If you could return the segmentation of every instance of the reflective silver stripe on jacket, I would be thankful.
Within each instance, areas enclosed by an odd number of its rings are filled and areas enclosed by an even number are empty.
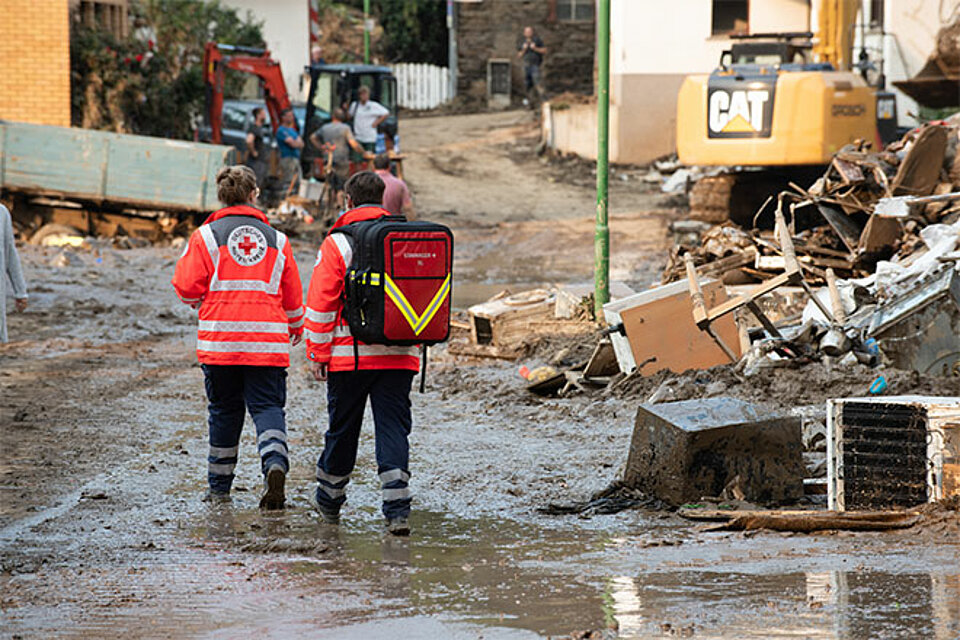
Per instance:
[[[359,345],[358,350],[359,356],[377,357],[378,356],[409,356],[418,357],[418,347],[389,346],[383,345]],[[332,357],[354,357],[354,347],[351,345],[340,345],[332,347]]]
[[[219,261],[219,247],[212,229],[209,225],[202,225],[199,229],[200,233],[212,262],[215,274],[218,269]]]
[[[306,310],[306,318],[312,322],[321,323],[334,322],[336,319],[336,312],[319,312],[308,307]]]
[[[333,233],[330,237],[332,238],[338,249],[344,262],[344,266],[348,269],[352,262],[353,252],[348,239],[343,233]]]
[[[262,353],[288,353],[288,342],[224,342],[204,340],[197,340],[197,349],[201,351],[231,353],[231,352]]]
[[[288,332],[289,325],[284,322],[220,321],[199,321],[199,331],[220,332],[270,333],[285,334]]]
[[[332,342],[333,336],[333,332],[316,332],[309,330],[305,330],[306,338],[313,343],[318,344],[326,344]]]

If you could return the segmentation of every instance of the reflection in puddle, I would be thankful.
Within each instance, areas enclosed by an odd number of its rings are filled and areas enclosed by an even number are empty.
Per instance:
[[[685,572],[678,574],[652,574],[641,578],[617,577],[608,582],[608,593],[622,638],[643,638],[664,636],[701,638],[794,637],[834,639],[884,638],[903,637],[954,640],[960,636],[960,575],[922,574],[896,574],[862,571],[832,571],[774,575],[755,575]]]
[[[617,627],[621,638],[680,637],[712,638],[789,637],[836,639],[914,637],[955,640],[960,634],[960,575],[879,572],[865,570],[753,574],[716,571],[656,571],[637,577],[608,575],[618,563],[595,555],[598,548],[629,545],[632,538],[612,538],[601,532],[552,530],[508,521],[468,520],[422,511],[414,515],[415,536],[404,540],[382,534],[375,516],[361,516],[338,527],[323,526],[310,512],[295,509],[281,517],[269,518],[247,509],[223,508],[212,513],[194,535],[221,550],[260,555],[285,576],[286,588],[297,595],[299,605],[285,614],[293,626],[317,624],[308,611],[328,594],[331,585],[353,585],[353,591],[364,596],[361,608],[341,612],[320,626],[369,630],[367,622],[387,618],[406,621],[401,626],[413,630],[425,618],[482,626],[486,638],[514,637],[510,628],[545,635],[567,634],[576,629]],[[270,548],[258,549],[256,540],[272,540]]]

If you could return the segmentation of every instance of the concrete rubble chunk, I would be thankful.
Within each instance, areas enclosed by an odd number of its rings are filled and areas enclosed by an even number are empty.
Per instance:
[[[801,435],[801,419],[772,408],[729,397],[715,398],[639,406],[624,478],[625,485],[656,496],[671,505],[680,505],[707,497],[719,496],[726,490],[742,494],[744,499],[759,504],[775,504],[791,502],[802,497],[804,470]]]

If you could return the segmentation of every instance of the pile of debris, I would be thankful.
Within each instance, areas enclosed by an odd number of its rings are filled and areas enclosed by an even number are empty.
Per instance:
[[[801,269],[807,282],[824,284],[828,267],[840,277],[866,277],[874,272],[879,262],[897,255],[902,259],[924,246],[920,231],[930,224],[951,224],[960,219],[960,160],[957,153],[960,113],[943,122],[931,123],[909,133],[879,152],[871,151],[869,142],[850,144],[836,154],[825,174],[807,189],[793,183],[792,190],[780,194]],[[680,226],[687,236],[674,248],[663,276],[664,284],[685,277],[684,255],[691,254],[700,276],[717,276],[730,285],[769,280],[783,270],[783,257],[773,230],[746,230],[730,225],[716,227],[688,220]],[[769,225],[772,211],[779,203],[771,197],[754,218],[755,223]]]

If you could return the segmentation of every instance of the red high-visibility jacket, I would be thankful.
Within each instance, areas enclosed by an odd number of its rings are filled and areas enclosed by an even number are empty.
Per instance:
[[[289,337],[303,332],[302,286],[290,244],[283,233],[271,228],[264,213],[252,206],[240,205],[218,210],[192,234],[183,255],[177,263],[172,283],[181,300],[195,308],[199,306],[198,358],[201,363],[219,365],[289,366]]]
[[[357,341],[357,359],[354,350],[354,339],[344,318],[342,298],[346,271],[354,256],[348,238],[342,233],[331,233],[322,242],[308,287],[306,317],[306,342],[308,359],[329,364],[329,370],[333,372],[359,370],[400,369],[418,371],[418,347],[401,346],[370,345]],[[355,222],[374,219],[390,214],[379,206],[369,205],[359,207],[346,212],[339,218],[333,229]]]

